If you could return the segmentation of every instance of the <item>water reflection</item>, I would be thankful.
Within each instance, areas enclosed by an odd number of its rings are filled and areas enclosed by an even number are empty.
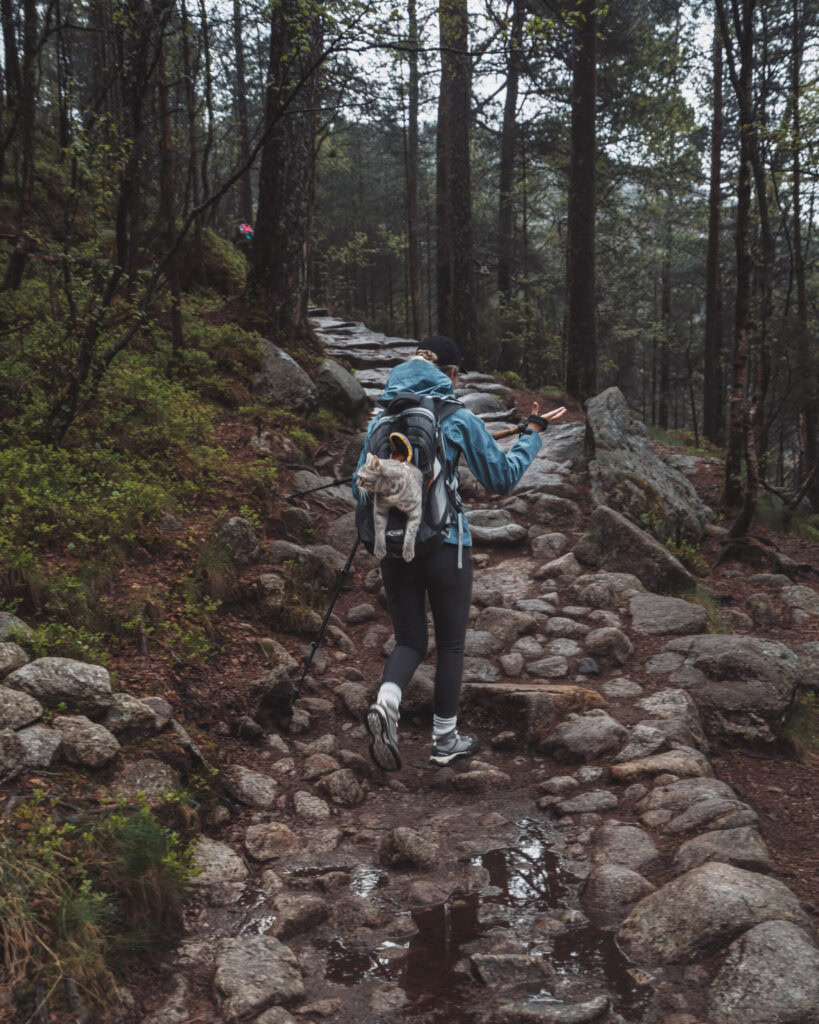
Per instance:
[[[478,939],[498,916],[503,917],[522,941],[532,940],[531,924],[538,915],[573,909],[577,903],[577,879],[562,867],[558,856],[548,849],[557,839],[546,823],[527,820],[520,823],[520,840],[514,846],[492,850],[471,862],[488,870],[491,884],[482,894],[463,895],[436,906],[412,912],[418,931],[406,944],[390,943],[379,950],[363,949],[336,938],[328,945],[327,980],[351,985],[369,977],[399,983],[415,1009],[425,1008],[425,1020],[461,1024],[471,1024],[476,1019],[475,988],[462,947]],[[652,991],[637,985],[628,971],[629,964],[617,947],[613,934],[586,924],[572,927],[553,939],[553,952],[549,957],[558,974],[583,978],[593,995],[605,991],[612,997],[613,1008],[632,1024],[643,1021]],[[358,885],[376,885],[362,868]],[[546,992],[532,998],[551,999]]]

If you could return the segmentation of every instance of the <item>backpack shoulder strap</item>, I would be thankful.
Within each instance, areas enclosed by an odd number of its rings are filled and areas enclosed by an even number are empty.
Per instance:
[[[456,398],[452,397],[436,398],[436,409],[439,421],[443,421],[459,409],[464,408],[463,402]]]

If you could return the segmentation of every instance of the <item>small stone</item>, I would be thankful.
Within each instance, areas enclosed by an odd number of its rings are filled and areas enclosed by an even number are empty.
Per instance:
[[[280,857],[298,850],[300,846],[300,840],[285,824],[278,822],[271,822],[248,826],[245,836],[245,847],[249,855],[260,862]]]
[[[56,716],[52,722],[53,728],[62,736],[62,755],[69,763],[91,768],[101,767],[113,759],[119,753],[120,745],[116,738],[104,726],[91,722],[86,716]]]
[[[370,621],[376,617],[376,609],[371,603],[363,603],[354,606],[347,611],[346,620],[349,624],[359,624]]]
[[[330,817],[331,811],[327,803],[319,797],[303,791],[295,792],[293,799],[295,812],[298,818],[309,823],[318,823]]]

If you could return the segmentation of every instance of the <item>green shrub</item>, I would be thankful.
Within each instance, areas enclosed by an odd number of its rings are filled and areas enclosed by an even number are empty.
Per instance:
[[[32,653],[35,658],[50,656],[62,657],[97,664],[106,665],[109,660],[104,644],[106,639],[102,634],[89,632],[83,628],[69,624],[53,621],[37,627],[30,635],[14,637],[17,642]]]
[[[815,692],[803,693],[792,709],[783,730],[783,736],[793,749],[798,757],[803,760],[810,756],[814,758],[819,757],[819,701]]]
[[[79,556],[106,544],[114,537],[125,542],[132,541],[145,523],[159,515],[168,501],[167,491],[151,479],[146,468],[140,473],[131,461],[114,452],[97,449],[72,451],[50,447],[36,442],[0,450],[0,562],[10,567],[25,562],[32,551],[64,543]]]
[[[242,253],[228,241],[209,228],[204,228],[201,233],[201,249],[197,248],[197,237],[192,228],[188,233],[182,247],[183,287],[187,290],[198,287],[208,288],[225,297],[239,296],[245,289],[247,278],[247,261]]]
[[[698,546],[686,540],[681,540],[679,544],[669,538],[665,543],[666,548],[691,572],[698,575],[707,575],[709,571],[709,565]]]
[[[104,1008],[117,1000],[116,976],[128,966],[127,953],[134,948],[166,944],[180,934],[182,907],[187,885],[195,872],[192,849],[178,834],[162,825],[155,814],[144,802],[137,808],[114,810],[102,815],[79,812],[72,824],[59,820],[57,800],[48,800],[43,792],[35,789],[32,799],[17,808],[0,835],[0,928],[3,938],[4,975],[22,993],[25,988],[49,992],[49,1005],[58,1006],[65,1001],[65,982],[70,981],[82,994],[82,998]]]

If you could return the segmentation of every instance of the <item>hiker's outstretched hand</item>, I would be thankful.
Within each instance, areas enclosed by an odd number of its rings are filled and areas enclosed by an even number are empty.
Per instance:
[[[547,427],[549,422],[555,421],[561,418],[567,412],[566,407],[560,407],[543,414],[539,414],[539,404],[534,401],[530,416],[526,423],[539,433],[543,432]]]

